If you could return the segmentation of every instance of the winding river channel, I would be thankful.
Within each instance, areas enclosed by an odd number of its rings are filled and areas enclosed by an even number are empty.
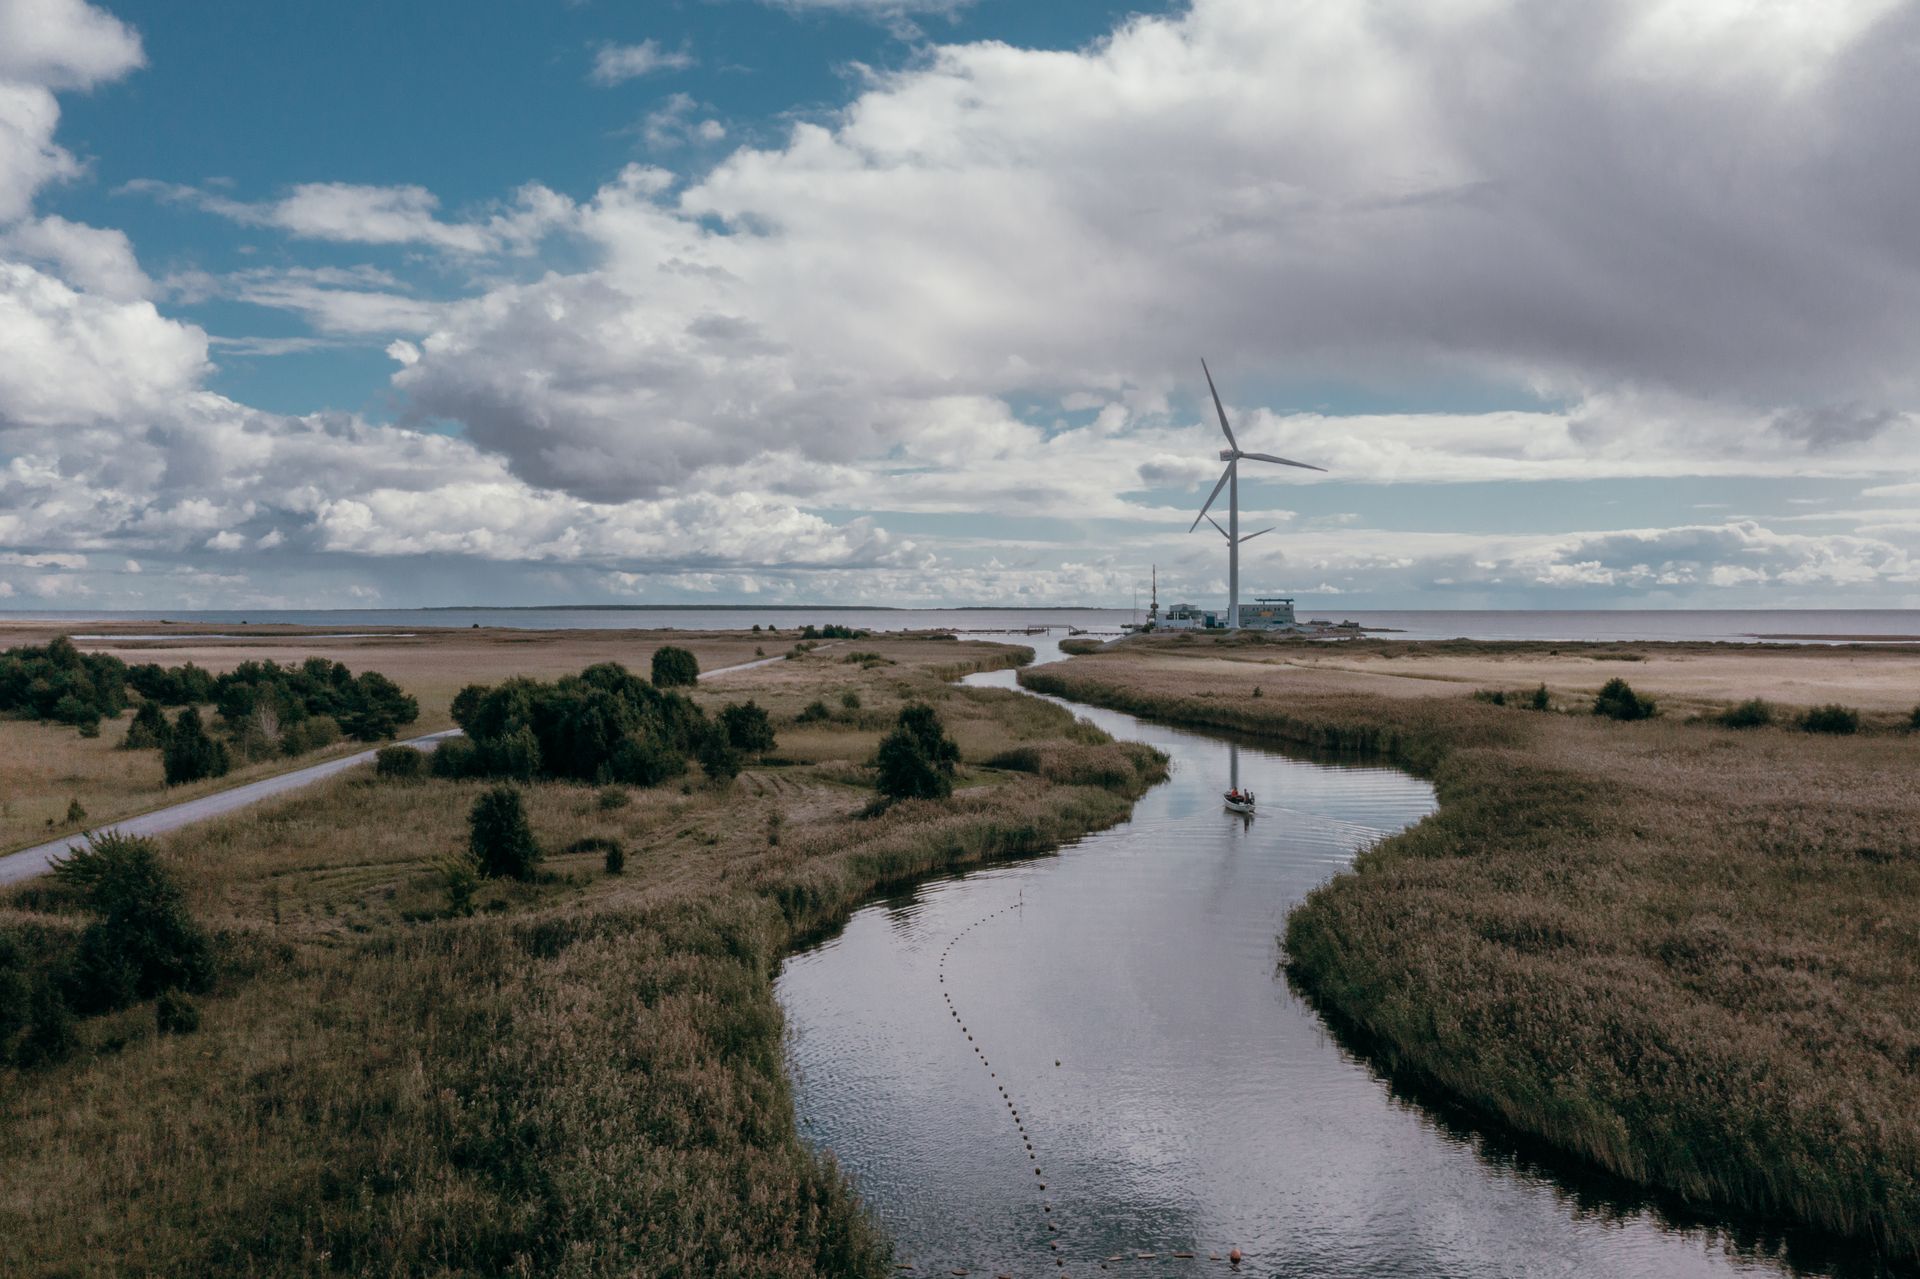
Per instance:
[[[847,1170],[915,1273],[1034,1276],[1228,1274],[1231,1249],[1244,1252],[1238,1274],[1338,1276],[1689,1276],[1800,1273],[1771,1245],[1706,1223],[1677,1223],[1656,1209],[1558,1175],[1402,1095],[1337,1041],[1278,973],[1279,935],[1288,909],[1370,843],[1418,821],[1436,806],[1429,784],[1392,768],[1316,762],[1098,709],[1073,708],[1118,737],[1149,742],[1173,757],[1173,777],[1141,800],[1129,822],[1044,856],[929,881],[860,910],[838,934],[787,959],[777,988],[789,1022],[789,1059],[803,1132]],[[1261,798],[1258,818],[1239,819],[1219,803],[1234,773]],[[971,683],[1015,688],[1010,671],[970,679]]]

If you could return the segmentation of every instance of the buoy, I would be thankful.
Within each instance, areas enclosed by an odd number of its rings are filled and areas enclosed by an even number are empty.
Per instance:
[[[1242,1260],[1242,1253],[1240,1249],[1236,1247],[1230,1250],[1229,1257],[1230,1264],[1234,1266],[1238,1266]]]

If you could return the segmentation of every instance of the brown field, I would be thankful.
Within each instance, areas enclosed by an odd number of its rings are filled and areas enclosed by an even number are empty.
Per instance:
[[[701,687],[703,704],[754,698],[774,710],[779,745],[722,792],[693,775],[609,806],[596,788],[547,782],[527,788],[531,824],[549,856],[536,884],[484,883],[473,918],[449,916],[434,861],[462,848],[478,782],[378,781],[364,771],[165,840],[195,915],[219,931],[221,974],[195,1034],[158,1036],[152,1003],[83,1023],[84,1048],[65,1064],[0,1073],[0,1273],[10,1275],[211,1274],[884,1276],[890,1252],[836,1170],[797,1139],[771,976],[793,942],[832,926],[876,888],[987,858],[1034,852],[1121,818],[1165,764],[1143,748],[1116,744],[1057,708],[1007,691],[958,689],[943,681],[968,669],[1007,663],[1018,651],[984,644],[884,638],[839,646],[881,654],[883,664],[849,663],[833,648]],[[956,795],[861,817],[874,792],[863,764],[882,727],[910,697],[933,701],[964,753]],[[43,880],[0,897],[0,933],[69,935],[81,921],[64,889]],[[595,835],[624,843],[626,872],[605,874],[601,854],[559,851]],[[1031,747],[1022,772],[983,767],[982,758],[1017,743]],[[832,708],[832,720],[797,728],[790,717],[816,698]],[[580,662],[521,648],[543,672]]]
[[[1610,678],[1619,675],[1675,713],[1695,712],[1757,697],[1792,707],[1841,702],[1871,713],[1905,719],[1920,702],[1920,645],[1736,645],[1705,643],[1577,643],[1371,640],[1324,642],[1220,643],[1209,636],[1183,641],[1174,634],[1127,641],[1128,649],[1144,648],[1162,654],[1204,652],[1213,656],[1358,676],[1389,697],[1446,696],[1473,689],[1531,689],[1544,682],[1558,700],[1589,697]]]
[[[1780,727],[1738,731],[1678,715],[1621,724],[1587,714],[1591,688],[1615,673],[1642,687],[1642,665],[1674,675],[1685,662],[1595,663],[1593,676],[1553,686],[1573,695],[1558,713],[1490,706],[1468,696],[1473,687],[1521,686],[1565,665],[1456,650],[1426,665],[1343,650],[1308,661],[1258,645],[1214,647],[1205,640],[1149,643],[1021,673],[1028,687],[1176,721],[1249,731],[1318,747],[1381,752],[1434,778],[1442,803],[1437,815],[1366,853],[1291,915],[1285,939],[1291,976],[1387,1068],[1605,1169],[1683,1199],[1863,1240],[1903,1267],[1920,1261],[1920,894],[1920,738],[1889,713],[1858,737],[1828,737]],[[1841,683],[1847,657],[1757,652],[1749,674],[1733,650],[1713,655],[1706,689],[1781,697],[1781,672],[1796,671],[1828,698],[1862,703],[1912,656],[1865,658],[1865,684]],[[1666,697],[1701,710],[1713,705],[1705,690],[1672,683]]]
[[[110,652],[131,664],[150,662],[173,666],[191,662],[217,674],[250,660],[273,660],[285,665],[318,655],[347,663],[354,671],[377,670],[394,679],[420,702],[420,720],[402,731],[408,737],[453,726],[448,710],[454,695],[466,684],[496,682],[517,673],[550,679],[600,661],[616,661],[645,675],[655,649],[668,642],[692,650],[705,670],[754,660],[760,650],[773,657],[793,644],[793,635],[759,636],[741,632],[441,630],[377,639],[329,639],[312,627],[247,627],[263,635],[243,641],[195,640],[196,632],[233,633],[240,627],[180,627],[180,637],[163,642],[81,642],[83,650]],[[132,712],[103,724],[99,739],[83,739],[69,726],[0,719],[0,852],[2,852],[363,748],[365,744],[348,742],[292,760],[260,762],[235,769],[229,776],[168,790],[157,751],[118,751]],[[58,634],[148,634],[162,629],[155,623],[65,623],[13,622],[0,625],[0,648],[43,644]],[[69,801],[77,799],[88,814],[83,823],[66,823]]]

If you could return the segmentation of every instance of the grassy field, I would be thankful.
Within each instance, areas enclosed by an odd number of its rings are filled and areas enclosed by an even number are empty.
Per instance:
[[[316,654],[347,663],[356,673],[374,669],[393,678],[420,701],[420,720],[402,731],[408,737],[451,727],[449,707],[455,692],[469,682],[494,682],[518,673],[549,679],[599,661],[616,661],[644,674],[657,647],[670,642],[692,650],[705,670],[787,652],[793,636],[756,636],[737,632],[519,631],[492,629],[424,632],[373,639],[334,639],[306,627],[260,627],[261,636],[230,642],[197,638],[193,627],[164,642],[88,641],[81,648],[112,653],[130,663],[196,664],[218,675],[249,659],[294,664]],[[0,718],[0,852],[143,812],[151,808],[365,748],[365,743],[347,742],[291,760],[266,761],[238,767],[227,777],[166,789],[158,751],[119,751],[131,713],[103,724],[99,738],[84,739],[70,726]],[[43,643],[74,624],[12,623],[0,627],[0,648]],[[153,634],[155,623],[87,624],[84,634]],[[67,822],[68,805],[76,800],[86,812],[83,821]],[[231,634],[237,628],[201,627],[203,631]]]
[[[751,696],[774,710],[779,746],[722,792],[693,777],[609,803],[598,788],[552,783],[527,788],[531,824],[549,854],[539,883],[484,883],[474,917],[449,917],[433,861],[462,849],[478,782],[379,781],[365,771],[165,841],[196,916],[218,931],[222,972],[195,1034],[157,1035],[152,1004],[82,1023],[84,1049],[63,1065],[0,1074],[0,1273],[11,1275],[199,1274],[877,1276],[891,1272],[889,1252],[836,1169],[800,1144],[782,1066],[782,1021],[770,984],[780,957],[883,886],[984,859],[1033,852],[1122,818],[1165,763],[1145,748],[1114,743],[1056,708],[1007,691],[952,688],[949,676],[1007,662],[1018,652],[989,645],[891,639],[840,646],[874,654],[851,662],[834,647],[701,687],[707,706]],[[862,763],[899,706],[913,698],[933,701],[965,753],[955,796],[860,817],[874,793]],[[74,930],[80,921],[66,890],[42,880],[0,897],[0,931]],[[600,852],[560,852],[591,836],[622,841],[625,873],[606,874]],[[1019,743],[1032,747],[1022,772],[981,767],[981,757]],[[831,708],[827,719],[796,726],[793,718],[815,700]]]
[[[1920,739],[1883,718],[1878,731],[1837,738],[1777,727],[1738,732],[1680,714],[1622,724],[1585,714],[1594,686],[1640,665],[1605,662],[1549,714],[1473,701],[1467,689],[1520,680],[1404,678],[1334,657],[1299,663],[1274,647],[1157,641],[1022,673],[1022,683],[1039,690],[1189,724],[1241,729],[1318,747],[1380,752],[1434,778],[1442,803],[1436,816],[1368,852],[1292,914],[1285,939],[1290,973],[1331,1017],[1356,1031],[1384,1066],[1604,1169],[1685,1199],[1865,1240],[1902,1265],[1920,1262],[1920,899]],[[1762,652],[1738,696],[1779,695],[1767,678],[1784,656]]]

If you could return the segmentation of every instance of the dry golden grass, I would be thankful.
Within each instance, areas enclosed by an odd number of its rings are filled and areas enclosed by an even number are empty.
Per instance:
[[[985,858],[1031,852],[1120,818],[1165,764],[1141,748],[1097,741],[1066,712],[1014,693],[943,685],[954,669],[1005,662],[994,646],[893,640],[883,649],[896,665],[862,669],[820,654],[701,686],[703,702],[754,698],[775,709],[782,761],[805,739],[806,762],[751,764],[725,794],[698,782],[633,792],[626,806],[605,808],[595,788],[552,783],[528,788],[529,819],[548,850],[594,835],[620,839],[628,852],[624,875],[603,874],[599,853],[550,856],[540,883],[484,885],[474,918],[446,918],[431,862],[462,846],[476,784],[346,777],[166,841],[198,915],[219,931],[225,972],[193,1036],[156,1036],[151,1006],[84,1024],[90,1048],[65,1066],[0,1075],[0,1273],[11,1275],[201,1274],[878,1276],[890,1272],[888,1250],[835,1170],[799,1142],[782,1065],[782,1023],[770,979],[793,941],[831,925],[879,886]],[[868,718],[889,719],[907,698],[931,699],[959,739],[1073,754],[1048,776],[987,770],[970,750],[953,800],[904,804],[865,821]],[[72,904],[44,881],[0,897],[0,927],[70,927]],[[851,721],[793,730],[789,717],[815,698],[839,708],[843,692],[861,697]]]
[[[1854,706],[1886,720],[1905,719],[1920,701],[1920,645],[1748,645],[1634,642],[1584,643],[1361,640],[1336,643],[1226,641],[1206,635],[1183,641],[1176,633],[1127,640],[1128,650],[1211,657],[1357,675],[1394,697],[1443,696],[1480,688],[1529,689],[1544,683],[1558,700],[1588,698],[1611,677],[1620,676],[1676,714],[1759,697],[1796,708],[1837,702]]]
[[[1034,688],[1186,722],[1250,730],[1314,745],[1382,750],[1435,777],[1442,804],[1436,816],[1367,853],[1292,914],[1285,937],[1291,973],[1334,1019],[1356,1030],[1382,1063],[1613,1172],[1683,1197],[1864,1239],[1902,1266],[1920,1261],[1920,907],[1920,736],[1891,731],[1843,739],[1780,729],[1737,731],[1669,719],[1630,723],[1482,705],[1455,685],[1436,697],[1429,681],[1402,681],[1417,698],[1382,693],[1384,674],[1192,658],[1147,646],[1022,673]]]

